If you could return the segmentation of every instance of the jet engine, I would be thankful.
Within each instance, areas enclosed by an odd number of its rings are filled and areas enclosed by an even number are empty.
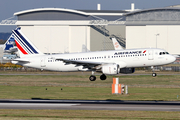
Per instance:
[[[102,73],[105,74],[114,75],[119,73],[120,69],[118,64],[109,64],[102,66]]]
[[[130,74],[135,72],[135,68],[121,68],[120,71],[120,73],[125,74]]]

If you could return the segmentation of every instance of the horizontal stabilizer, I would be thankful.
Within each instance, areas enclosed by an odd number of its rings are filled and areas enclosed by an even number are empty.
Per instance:
[[[14,59],[13,61],[22,62],[31,62],[27,59],[16,58],[18,59]]]

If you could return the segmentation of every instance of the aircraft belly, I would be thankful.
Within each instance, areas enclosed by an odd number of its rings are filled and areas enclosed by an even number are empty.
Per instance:
[[[76,68],[75,65],[72,64],[66,65],[65,64],[61,62],[58,63],[54,62],[56,63],[51,63],[47,64],[47,65],[46,69],[50,70],[59,71],[78,71],[78,70],[77,66]]]

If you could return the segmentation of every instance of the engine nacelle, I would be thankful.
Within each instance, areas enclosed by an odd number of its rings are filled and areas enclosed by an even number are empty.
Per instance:
[[[115,75],[119,73],[119,65],[117,64],[109,64],[102,66],[102,73],[104,74]]]
[[[130,74],[135,72],[135,68],[122,68],[121,70],[120,68],[120,73],[125,74]]]

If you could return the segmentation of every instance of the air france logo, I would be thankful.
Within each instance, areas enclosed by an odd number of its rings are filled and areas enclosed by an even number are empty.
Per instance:
[[[146,53],[146,49],[145,51],[142,53]]]
[[[137,54],[146,53],[146,49],[145,51],[141,52],[143,51],[136,51],[124,52],[118,52],[114,53],[114,55],[118,55],[127,54]]]

